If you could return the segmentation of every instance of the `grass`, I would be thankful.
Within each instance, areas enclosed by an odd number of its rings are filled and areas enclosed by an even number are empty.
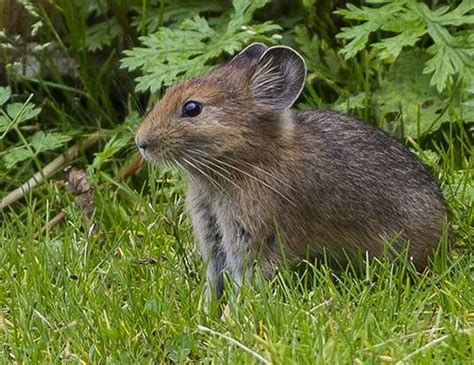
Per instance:
[[[415,274],[403,263],[392,265],[384,261],[367,263],[363,275],[354,275],[350,270],[337,276],[325,266],[309,267],[310,275],[297,276],[284,269],[270,284],[257,277],[252,287],[244,288],[237,302],[221,310],[223,305],[216,304],[206,312],[203,303],[203,266],[193,243],[189,222],[183,211],[183,187],[177,174],[171,170],[163,171],[148,167],[140,174],[152,185],[139,191],[130,187],[131,181],[115,184],[105,172],[94,175],[96,213],[94,218],[99,226],[99,234],[88,235],[85,221],[75,209],[69,208],[66,221],[50,231],[40,231],[46,222],[55,212],[57,203],[67,204],[71,202],[52,180],[42,188],[42,196],[30,195],[22,208],[4,211],[1,225],[0,284],[2,362],[51,363],[65,361],[91,363],[161,363],[165,362],[268,363],[413,363],[470,362],[474,355],[474,293],[472,239],[472,208],[463,204],[465,196],[455,193],[454,186],[446,189],[453,212],[453,223],[463,246],[449,258],[441,254],[429,274]],[[458,193],[462,193],[473,179],[469,168],[457,177]],[[439,171],[450,171],[447,165]]]

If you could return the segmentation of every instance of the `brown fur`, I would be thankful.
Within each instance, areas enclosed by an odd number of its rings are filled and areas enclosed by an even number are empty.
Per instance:
[[[163,161],[179,165],[188,177],[188,206],[203,257],[208,263],[208,279],[219,297],[223,289],[222,272],[227,270],[238,284],[251,275],[254,259],[269,277],[284,256],[291,261],[328,254],[340,263],[362,254],[374,257],[382,254],[384,240],[394,238],[394,248],[399,252],[408,242],[410,256],[417,267],[422,268],[439,240],[446,209],[441,192],[428,170],[415,155],[384,132],[345,115],[325,110],[310,111],[296,114],[288,109],[301,91],[305,72],[304,62],[293,50],[283,47],[267,48],[260,44],[253,44],[230,62],[206,76],[180,83],[170,88],[147,117],[137,133],[136,141],[146,159],[158,162]],[[187,100],[202,102],[202,113],[192,118],[183,118],[180,111]]]

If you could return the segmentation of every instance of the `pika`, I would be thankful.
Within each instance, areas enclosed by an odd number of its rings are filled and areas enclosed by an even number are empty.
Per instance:
[[[295,112],[290,109],[302,91],[307,76],[304,59],[293,49],[282,46],[268,47],[260,43],[253,43],[224,65],[216,68],[207,75],[179,83],[170,88],[143,121],[136,135],[135,141],[144,159],[158,163],[163,162],[172,163],[184,172],[187,182],[187,206],[203,258],[207,265],[208,294],[220,297],[224,289],[223,275],[226,271],[239,286],[250,278],[256,264],[269,278],[284,258],[293,262],[326,254],[342,263],[361,254],[375,257],[383,254],[385,240],[392,240],[395,252],[407,249],[415,267],[422,269],[441,238],[443,223],[447,215],[446,204],[438,184],[434,180],[428,168],[408,149],[383,131],[342,113],[326,110]]]

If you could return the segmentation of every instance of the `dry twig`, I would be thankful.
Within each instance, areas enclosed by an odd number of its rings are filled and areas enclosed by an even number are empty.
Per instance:
[[[77,181],[77,169],[70,167],[65,170],[66,175],[65,182],[66,187],[70,192],[74,194],[74,190],[81,189],[83,191],[87,190],[84,186],[80,187],[81,182]],[[118,176],[119,181],[124,179],[134,174],[141,166],[143,162],[142,156],[136,153],[131,161],[121,172]],[[91,218],[93,211],[93,197],[85,195],[82,196],[78,195],[75,200],[78,207],[82,210],[86,209],[85,213],[88,218]],[[53,228],[65,218],[65,212],[61,211],[49,221],[47,225],[41,230],[41,235],[45,231]],[[71,176],[79,186],[73,189],[74,181],[68,181]],[[97,224],[93,223],[91,227],[94,233],[97,229]],[[76,170],[73,175],[68,174],[68,169],[72,169]]]

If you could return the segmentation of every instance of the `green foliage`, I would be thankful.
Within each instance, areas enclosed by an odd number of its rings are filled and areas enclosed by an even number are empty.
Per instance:
[[[126,119],[123,124],[116,128],[111,134],[110,138],[102,150],[94,154],[94,159],[90,169],[100,169],[103,164],[109,161],[119,153],[125,147],[130,145],[136,131],[136,128],[141,119],[137,112],[132,112]]]
[[[2,140],[8,132],[13,129],[17,128],[19,124],[34,118],[40,113],[40,108],[36,108],[33,104],[27,102],[23,104],[21,103],[12,103],[6,104],[5,108],[1,110],[0,119],[0,133],[2,133]],[[8,99],[4,100],[7,101]]]
[[[9,103],[1,110],[0,121],[0,125],[1,141],[5,138],[10,131],[14,131],[21,141],[21,145],[15,145],[11,147],[3,153],[3,161],[7,169],[11,169],[17,166],[18,163],[34,159],[41,153],[48,151],[54,150],[62,146],[72,138],[64,133],[37,131],[30,138],[25,138],[20,129],[20,124],[35,118],[39,115],[41,109],[34,106],[31,102],[27,101],[26,103]],[[0,91],[0,105],[4,104],[9,99],[11,92],[9,88],[2,88]]]
[[[424,63],[430,57],[428,52],[414,49],[410,51],[403,52],[391,66],[389,70],[382,79],[380,90],[374,97],[375,105],[379,118],[387,120],[390,113],[398,113],[402,115],[405,136],[416,137],[438,130],[442,124],[453,120],[453,115],[462,115],[465,120],[474,120],[474,108],[456,103],[453,99],[449,108],[445,107],[446,103],[444,98],[437,92],[435,87],[430,84],[430,77],[422,72]],[[392,122],[391,126],[397,129],[401,128],[400,124]]]
[[[308,29],[299,25],[294,29],[295,35],[295,41],[298,45],[298,49],[304,57],[309,71],[308,80],[320,79],[324,80],[333,91],[343,96],[345,91],[339,85],[348,81],[344,72],[347,68],[347,62],[333,49],[329,45],[325,40],[320,38],[316,34],[310,35]]]
[[[15,121],[12,125],[17,125],[21,123],[36,117],[40,113],[41,109],[40,108],[36,108],[33,104],[29,103],[11,103],[6,105],[6,111],[11,121]]]
[[[20,146],[12,148],[2,157],[8,170],[16,166],[17,164],[26,160],[35,158],[40,153],[57,149],[62,146],[72,138],[64,134],[52,132],[47,133],[40,131],[34,134],[29,141],[28,146]]]
[[[7,101],[8,101],[11,95],[11,91],[10,87],[6,86],[8,87],[0,87],[0,107]]]
[[[162,27],[155,33],[141,38],[143,45],[124,52],[126,57],[122,59],[122,66],[131,71],[139,69],[144,75],[137,77],[137,91],[148,91],[155,92],[182,78],[189,78],[203,73],[211,67],[211,63],[224,53],[232,55],[253,39],[272,41],[266,34],[276,32],[280,27],[270,21],[259,24],[250,24],[254,12],[266,4],[268,0],[251,1],[247,0],[233,0],[233,11],[229,14],[225,13],[219,18],[212,19],[212,24],[206,19],[197,15],[191,19],[186,19],[174,28]]]
[[[362,24],[350,27],[344,27],[338,35],[338,38],[350,41],[341,51],[347,59],[353,57],[367,46],[371,34],[378,31],[397,34],[390,37],[383,37],[380,41],[373,44],[376,56],[380,59],[386,59],[397,58],[405,47],[414,46],[427,33],[434,43],[427,50],[433,56],[426,61],[423,73],[432,74],[431,84],[435,86],[439,92],[443,91],[456,75],[461,80],[471,82],[474,77],[474,33],[460,30],[452,31],[449,27],[460,27],[474,24],[474,15],[469,15],[474,9],[474,0],[464,0],[455,8],[451,10],[449,6],[442,6],[435,10],[431,10],[425,3],[414,0],[407,0],[387,1],[373,0],[367,2],[379,7],[357,7],[351,4],[347,4],[347,9],[338,10],[337,13],[345,17],[343,18],[362,22]]]
[[[44,93],[46,108],[43,115],[51,119],[40,124],[49,126],[54,134],[59,129],[81,134],[75,126],[109,128],[111,138],[122,140],[116,133],[116,126],[126,115],[134,112],[135,93],[128,87],[130,100],[116,121],[114,114],[117,106],[116,95],[126,98],[122,90],[114,84],[123,71],[117,69],[117,63],[136,76],[135,90],[145,95],[158,94],[167,86],[179,80],[201,74],[235,53],[252,41],[295,44],[308,63],[308,83],[299,107],[326,107],[355,113],[400,135],[418,138],[434,133],[456,118],[461,118],[466,125],[472,118],[473,93],[468,92],[473,79],[470,64],[472,34],[465,29],[472,21],[472,1],[463,2],[458,6],[439,6],[431,9],[417,1],[372,1],[362,8],[350,4],[338,11],[347,21],[361,23],[350,26],[335,25],[327,14],[332,2],[317,5],[311,0],[288,6],[289,15],[272,16],[271,0],[234,0],[231,8],[226,1],[172,0],[127,0],[70,2],[58,0],[53,8],[59,11],[50,13],[29,0],[24,2],[33,23],[43,22],[34,28],[39,43],[32,47],[23,45],[26,55],[23,69],[30,70],[41,65],[40,77],[19,74],[20,67],[11,59],[8,68],[20,87],[27,85],[33,92]],[[64,107],[52,96],[60,88],[66,97],[67,115],[60,112]],[[18,46],[18,40],[3,35],[2,44],[10,50]],[[371,43],[371,50],[361,62],[353,62],[354,56]],[[17,156],[28,156],[16,143],[9,143],[8,135],[4,146],[15,149]],[[5,135],[12,127],[9,119],[1,116],[0,125]],[[68,126],[60,127],[51,114],[51,107]],[[68,78],[72,74],[78,87],[67,86]],[[342,48],[335,40],[335,36],[348,43]],[[77,95],[85,95],[87,99],[78,101]],[[412,62],[419,53],[421,62]],[[25,114],[40,112],[26,109]],[[19,108],[20,104],[14,104],[8,108]],[[33,82],[42,87],[31,87]],[[122,149],[129,145],[123,141]],[[51,49],[56,57],[50,57]]]
[[[86,36],[85,47],[88,51],[93,52],[101,50],[104,48],[109,46],[120,37],[122,30],[114,18],[95,24],[92,26],[87,28],[86,32]]]
[[[132,23],[137,29],[141,29],[143,26],[148,34],[155,33],[164,24],[178,24],[187,19],[193,18],[203,13],[221,13],[225,11],[228,6],[229,1],[213,1],[179,0],[160,0],[160,6],[148,8],[144,12],[142,8],[137,7],[136,10],[141,12],[139,16],[133,16]]]
[[[0,213],[0,339],[4,362],[29,363],[81,362],[86,363],[254,363],[260,358],[272,363],[469,363],[474,352],[472,337],[473,322],[474,162],[472,158],[474,103],[472,0],[456,1],[373,0],[351,3],[334,13],[342,1],[200,0],[20,0],[26,11],[11,17],[21,20],[19,28],[0,30],[0,82],[7,81],[8,87],[0,87],[0,201],[74,143],[81,151],[70,163],[86,169],[94,190],[93,219],[98,225],[98,234],[91,233],[83,214],[63,188],[61,170]],[[165,87],[179,80],[203,73],[221,63],[253,41],[294,46],[304,57],[308,67],[308,82],[295,108],[330,108],[351,113],[396,135],[430,165],[441,183],[449,206],[456,245],[448,259],[446,253],[437,256],[431,272],[412,273],[403,258],[399,266],[383,261],[367,261],[363,278],[348,271],[336,274],[324,265],[309,268],[303,278],[283,268],[270,284],[256,275],[254,286],[243,288],[237,305],[228,307],[223,315],[217,306],[207,311],[203,307],[204,267],[197,253],[184,205],[185,180],[175,168],[147,164],[129,178],[121,178],[134,159],[133,137],[139,122]],[[104,137],[84,152],[80,146],[91,134]],[[66,216],[55,227],[52,218]]]

